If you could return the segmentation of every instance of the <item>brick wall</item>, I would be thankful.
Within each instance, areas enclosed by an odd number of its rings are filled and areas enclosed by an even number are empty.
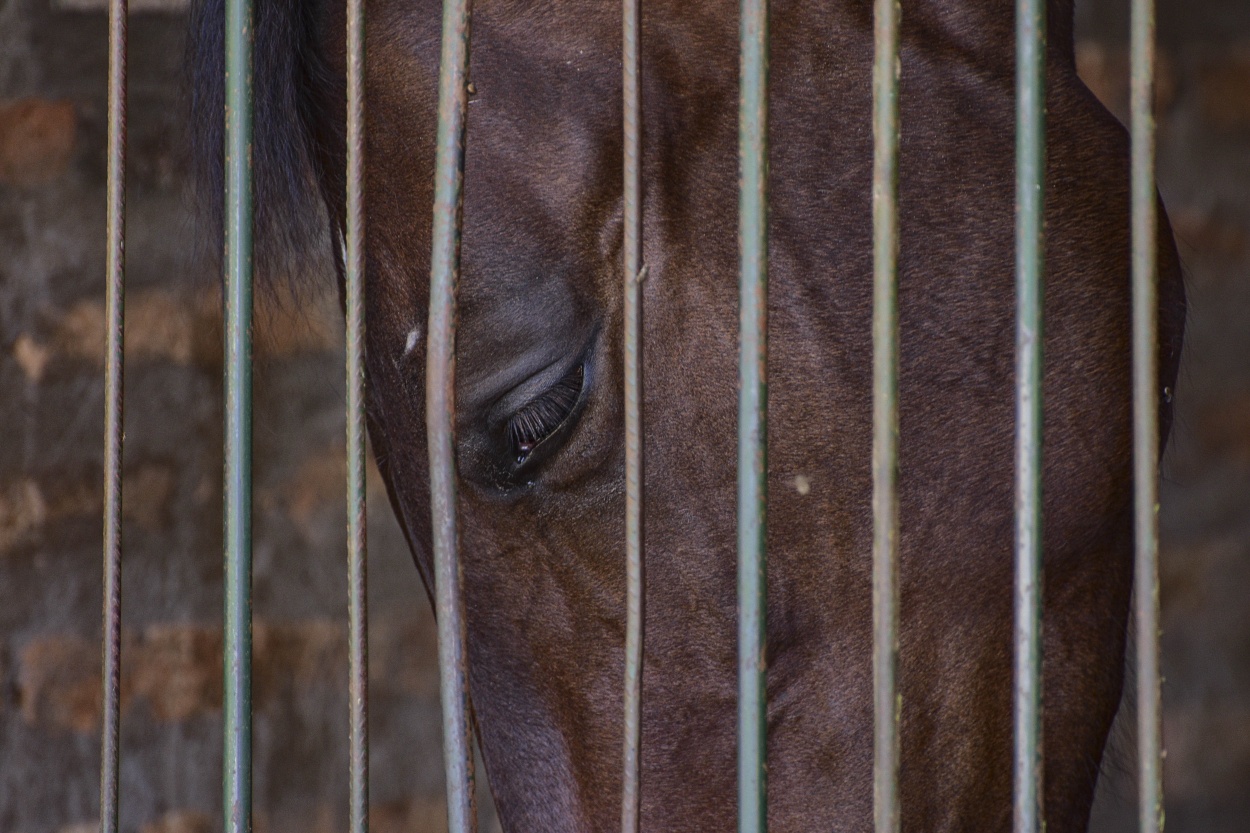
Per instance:
[[[106,18],[46,0],[0,1],[0,833],[75,833],[97,829],[100,712],[103,285]],[[221,323],[217,285],[196,260],[186,199],[180,95],[183,18],[178,14],[134,14],[131,25],[126,388],[124,621],[122,699],[122,830],[144,833],[196,833],[220,828],[221,696]],[[347,791],[346,600],[342,324],[333,292],[299,302],[276,297],[259,311],[256,375],[255,726],[257,829],[263,833],[307,833],[345,828]],[[371,470],[371,696],[373,829],[385,833],[435,833],[444,818],[434,633],[427,602],[375,470]]]
[[[94,830],[98,813],[99,648],[106,20],[87,1],[0,0],[0,833],[83,833]],[[164,11],[132,18],[126,457],[122,829],[144,833],[201,833],[219,825],[221,730],[220,316],[215,285],[195,259],[184,196],[179,107],[181,15]],[[1179,392],[1179,430],[1169,454],[1163,509],[1168,830],[1231,833],[1250,828],[1250,611],[1250,327],[1250,5],[1241,0],[1161,0],[1161,185],[1181,239],[1193,306],[1187,355]],[[346,692],[341,328],[335,299],[326,293],[298,319],[281,300],[261,311],[256,376],[256,793],[258,830],[279,833],[342,829],[346,802]],[[439,830],[443,814],[433,633],[424,595],[375,474],[370,472],[371,644],[374,830],[422,832]],[[1114,111],[1124,114],[1127,91],[1122,0],[1088,0],[1080,14],[1082,74]],[[1132,830],[1131,765],[1123,763],[1105,780],[1094,830],[1109,833]],[[1116,760],[1132,760],[1131,731],[1123,730]]]

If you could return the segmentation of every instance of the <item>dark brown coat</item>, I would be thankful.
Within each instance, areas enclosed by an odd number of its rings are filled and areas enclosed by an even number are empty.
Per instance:
[[[457,378],[461,525],[473,702],[482,745],[505,831],[611,831],[619,823],[624,611],[621,301],[620,11],[616,4],[480,0],[474,9]],[[1011,782],[1014,50],[1012,3],[975,0],[915,0],[903,8],[901,214],[902,795],[905,830],[1008,831]],[[769,703],[770,824],[775,832],[871,828],[870,377],[871,3],[776,1],[772,12]],[[737,10],[729,0],[644,2],[647,609],[642,812],[646,831],[729,831],[735,829],[735,462],[737,290]],[[1127,134],[1075,76],[1069,0],[1052,0],[1050,41],[1045,370],[1045,763],[1048,830],[1084,831],[1106,736],[1119,703],[1131,578]],[[371,0],[368,9],[368,367],[371,440],[427,587],[432,573],[423,400],[439,10],[433,0]],[[318,213],[307,192],[320,192],[334,221],[342,216],[342,10],[289,0],[259,0],[257,174],[270,253],[311,239]],[[516,414],[564,381],[582,389],[564,424],[519,467],[508,431]],[[1176,253],[1165,220],[1159,233],[1162,385],[1173,385],[1185,310]],[[209,0],[199,16],[201,131],[213,161],[217,0]]]

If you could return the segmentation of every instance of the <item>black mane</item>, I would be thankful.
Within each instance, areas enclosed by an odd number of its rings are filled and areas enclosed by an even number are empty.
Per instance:
[[[255,270],[258,282],[300,283],[304,276],[325,274],[329,252],[322,170],[324,144],[341,137],[326,117],[324,102],[343,84],[329,72],[317,41],[321,3],[304,0],[256,0],[253,82],[255,108],[253,146]],[[213,263],[221,262],[224,192],[224,0],[196,0],[191,11],[187,52],[190,110],[190,144],[201,233],[197,237],[206,257]]]

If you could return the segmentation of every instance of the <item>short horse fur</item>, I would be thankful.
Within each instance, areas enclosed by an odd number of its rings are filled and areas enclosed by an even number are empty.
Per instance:
[[[523,833],[615,830],[619,822],[625,578],[621,340],[622,157],[620,11],[616,4],[479,0],[474,6],[457,355],[459,506],[474,715],[503,828]],[[911,831],[1005,831],[1010,829],[1014,370],[1014,11],[1011,2],[912,0],[903,7],[901,107],[901,647],[903,827]],[[775,0],[772,8],[769,569],[768,650],[770,829],[868,831],[872,816],[871,593],[871,2]],[[735,824],[735,461],[737,297],[737,6],[728,0],[648,0],[643,23],[646,514],[646,640],[643,727],[643,828],[648,831],[733,831]],[[1076,77],[1070,0],[1049,2],[1044,531],[1045,815],[1051,832],[1084,831],[1108,731],[1120,701],[1132,570],[1128,169],[1127,134]],[[382,473],[427,589],[432,575],[423,391],[440,8],[433,0],[369,0],[367,31],[367,357],[369,430]],[[343,223],[343,8],[325,0],[256,0],[257,225],[262,267],[272,274],[332,258],[324,227]],[[191,34],[196,134],[209,204],[220,201],[222,0],[202,0]],[[1160,387],[1174,385],[1185,305],[1172,234],[1160,215]],[[1171,406],[1159,403],[1166,438]]]

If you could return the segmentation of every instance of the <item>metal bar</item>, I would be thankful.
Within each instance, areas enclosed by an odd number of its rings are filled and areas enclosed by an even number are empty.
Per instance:
[[[454,439],[455,396],[454,392],[456,293],[459,265],[470,18],[469,0],[444,0],[440,72],[427,362],[426,412],[429,453],[437,621],[449,833],[468,833],[476,827],[474,796],[466,649],[467,633],[461,584],[462,570],[458,560],[457,497]]]
[[[250,0],[226,0],[226,118],[225,343],[226,407],[225,422],[225,689],[224,816],[228,833],[250,833],[252,787],[251,780],[251,554],[252,276],[253,226],[251,160],[253,104],[252,99],[252,6]]]
[[[125,221],[126,100],[127,76],[127,0],[109,0],[109,75],[108,108],[106,325],[105,388],[104,487],[105,500],[102,653],[103,693],[103,717],[101,751],[101,833],[118,833],[120,692],[122,495]]]
[[[364,84],[365,57],[363,0],[347,0],[346,51],[347,102],[345,271],[347,408],[346,433],[348,544],[350,700],[349,713],[350,777],[349,822],[350,833],[368,833],[368,719],[367,702],[368,680],[367,569],[364,400],[365,314],[364,310],[365,270],[364,258],[365,222],[363,199],[364,175]]]
[[[640,828],[641,734],[641,700],[644,608],[643,515],[642,358],[641,332],[642,328],[641,283],[643,279],[641,225],[641,132],[639,35],[641,19],[640,0],[623,0],[623,180],[624,406],[625,410],[627,614],[625,654],[622,819],[622,833],[638,833]]]
[[[1139,829],[1144,833],[1160,833],[1164,823],[1162,780],[1162,724],[1158,558],[1158,468],[1159,450],[1157,352],[1157,229],[1155,175],[1155,124],[1153,112],[1155,54],[1155,8],[1153,0],[1133,0],[1131,14],[1131,97],[1133,380],[1135,515],[1135,614],[1136,618],[1139,781]]]
[[[766,643],[767,365],[767,295],[768,223],[767,162],[768,0],[741,0],[740,45],[741,74],[739,143],[740,165],[740,378],[738,431],[739,736],[738,741],[739,833],[763,833],[767,828],[766,742],[767,738]]]
[[[898,94],[900,67],[899,44],[899,0],[876,0],[875,11],[873,220],[874,224],[874,315],[873,322],[874,372],[873,506],[874,518],[873,566],[874,653],[874,817],[876,833],[898,833],[900,825],[899,774],[901,697],[898,691],[899,626],[898,543],[899,526],[897,489],[899,420],[898,409],[899,328],[897,306],[897,275],[899,244],[898,195],[898,159],[900,136]]]
[[[1044,229],[1046,0],[1017,0],[1016,274],[1017,290],[1016,385],[1015,680],[1014,833],[1037,833],[1042,827],[1043,811],[1041,735],[1042,682],[1041,678],[1042,508],[1042,426]]]

